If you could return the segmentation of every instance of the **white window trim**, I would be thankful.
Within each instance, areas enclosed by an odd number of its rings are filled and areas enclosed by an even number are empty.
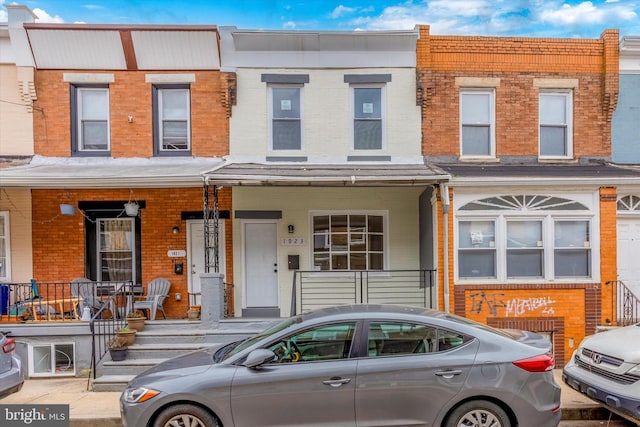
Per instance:
[[[158,87],[157,90],[158,128],[158,152],[171,153],[182,152],[180,153],[190,152],[192,148],[191,127],[191,113],[190,109],[191,103],[191,88],[172,88]],[[162,113],[163,109],[163,101],[164,91],[173,91],[179,90],[187,92],[188,97],[186,106],[187,136],[187,148],[183,149],[171,149],[163,148],[164,143],[163,138],[163,125],[164,121]]]
[[[9,212],[5,211],[0,211],[0,217],[4,218],[4,241],[6,257],[5,262],[4,268],[5,274],[4,276],[0,276],[0,280],[5,281],[11,281],[11,252],[10,231]]]
[[[459,146],[460,158],[465,160],[472,159],[496,159],[496,115],[495,111],[496,107],[496,97],[495,88],[482,87],[472,88],[469,87],[465,88],[461,88],[459,94]],[[489,119],[490,147],[490,154],[485,156],[473,155],[465,155],[463,149],[463,133],[462,108],[463,108],[462,97],[465,94],[471,94],[474,93],[484,93],[490,95],[490,115]]]
[[[313,220],[315,216],[332,215],[371,215],[382,216],[383,220],[383,249],[384,253],[383,258],[383,270],[390,270],[389,258],[390,254],[389,221],[389,211],[384,210],[315,210],[309,212],[308,220],[309,228],[308,242],[310,242],[308,246],[309,250],[309,271],[313,270],[314,254],[314,239]],[[329,274],[338,277],[345,274],[347,270],[322,270],[317,272],[324,275]],[[370,270],[369,274],[378,274],[382,275],[386,274],[384,271]]]
[[[387,86],[385,83],[366,83],[353,83],[349,85],[351,105],[350,107],[351,115],[351,127],[350,131],[351,137],[351,150],[356,153],[362,154],[371,153],[380,153],[387,149],[387,140],[386,136],[387,130],[386,92]],[[380,100],[381,104],[381,145],[380,149],[359,149],[355,147],[355,89],[365,89],[368,88],[381,88],[381,94]]]
[[[599,282],[599,242],[597,238],[597,221],[593,213],[586,213],[582,214],[555,212],[540,212],[536,213],[526,212],[519,213],[514,211],[495,213],[480,213],[476,211],[474,215],[457,215],[454,224],[454,254],[455,284],[531,283],[569,283],[582,282],[586,283]],[[496,273],[496,278],[468,278],[459,276],[459,225],[460,221],[494,221],[495,225]],[[565,221],[588,221],[591,235],[589,248],[590,252],[591,272],[591,277],[570,277],[556,278],[554,272],[554,253],[555,247],[553,239],[554,233],[554,225],[556,220]],[[528,277],[508,278],[507,273],[507,221],[542,221],[543,255],[544,264],[543,277]]]
[[[567,119],[566,149],[567,153],[565,156],[558,156],[544,155],[541,153],[540,128],[543,125],[540,121],[540,114],[538,114],[538,151],[540,159],[573,159],[573,91],[570,89],[559,89],[540,89],[538,99],[540,105],[540,97],[547,95],[565,96],[565,104]]]
[[[111,115],[110,106],[110,89],[105,87],[77,87],[75,92],[76,96],[75,103],[76,101],[76,119],[77,151],[89,153],[94,152],[106,153],[111,151],[110,142],[110,113]],[[108,108],[106,117],[107,125],[107,146],[103,149],[87,149],[84,142],[82,130],[83,121],[84,119],[82,115],[82,92],[86,91],[102,91],[106,92],[107,98],[107,104]]]
[[[267,133],[268,131],[269,150],[272,154],[285,155],[289,153],[299,153],[304,150],[305,145],[304,134],[304,84],[269,84],[268,87],[267,106],[268,116]],[[300,119],[300,149],[274,149],[273,130],[273,123],[274,119],[273,112],[273,89],[295,88],[299,89]]]

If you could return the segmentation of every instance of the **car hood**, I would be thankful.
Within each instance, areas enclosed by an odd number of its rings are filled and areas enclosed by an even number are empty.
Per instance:
[[[617,328],[595,334],[585,338],[581,344],[581,346],[593,351],[622,359],[626,362],[636,364],[640,363],[640,324],[630,326]]]
[[[515,340],[521,343],[529,345],[547,351],[551,351],[552,347],[550,340],[546,336],[533,332],[524,330],[514,329],[499,329]]]
[[[198,350],[170,359],[150,368],[138,375],[129,382],[129,386],[134,386],[152,381],[167,379],[173,377],[179,377],[197,374],[204,372],[214,364],[213,355],[223,345],[215,345],[204,349]]]

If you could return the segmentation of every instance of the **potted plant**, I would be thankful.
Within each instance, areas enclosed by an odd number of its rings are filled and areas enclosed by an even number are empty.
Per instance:
[[[136,331],[131,329],[127,327],[122,327],[116,330],[116,336],[119,337],[123,337],[121,338],[125,340],[125,345],[128,346],[132,345],[135,341],[135,339]]]
[[[200,319],[201,311],[201,306],[199,305],[192,305],[187,312],[188,318],[190,320],[198,320]]]
[[[146,318],[144,314],[139,310],[135,310],[128,313],[126,317],[128,328],[139,332],[143,331],[145,323]]]
[[[121,336],[117,335],[108,342],[108,346],[110,354],[112,361],[120,361],[125,360],[128,352],[128,347],[126,343],[126,339]]]

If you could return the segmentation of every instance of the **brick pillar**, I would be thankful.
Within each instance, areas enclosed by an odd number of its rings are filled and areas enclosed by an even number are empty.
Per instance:
[[[617,318],[613,291],[611,286],[606,283],[617,280],[617,195],[616,188],[606,187],[600,189],[600,253],[601,285],[601,309],[600,324],[605,324],[607,319],[615,322]]]

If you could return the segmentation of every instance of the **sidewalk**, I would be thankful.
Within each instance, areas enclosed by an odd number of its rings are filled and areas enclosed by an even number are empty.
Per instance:
[[[119,392],[95,392],[87,391],[87,378],[55,378],[53,379],[28,379],[21,391],[8,396],[0,401],[0,405],[5,404],[70,404],[70,410],[71,426],[114,427],[121,426],[119,407]],[[603,410],[601,406],[572,389],[562,382],[562,373],[561,369],[555,369],[554,374],[556,382],[562,386],[561,405],[563,413],[562,420],[595,420],[607,418],[607,412]]]

